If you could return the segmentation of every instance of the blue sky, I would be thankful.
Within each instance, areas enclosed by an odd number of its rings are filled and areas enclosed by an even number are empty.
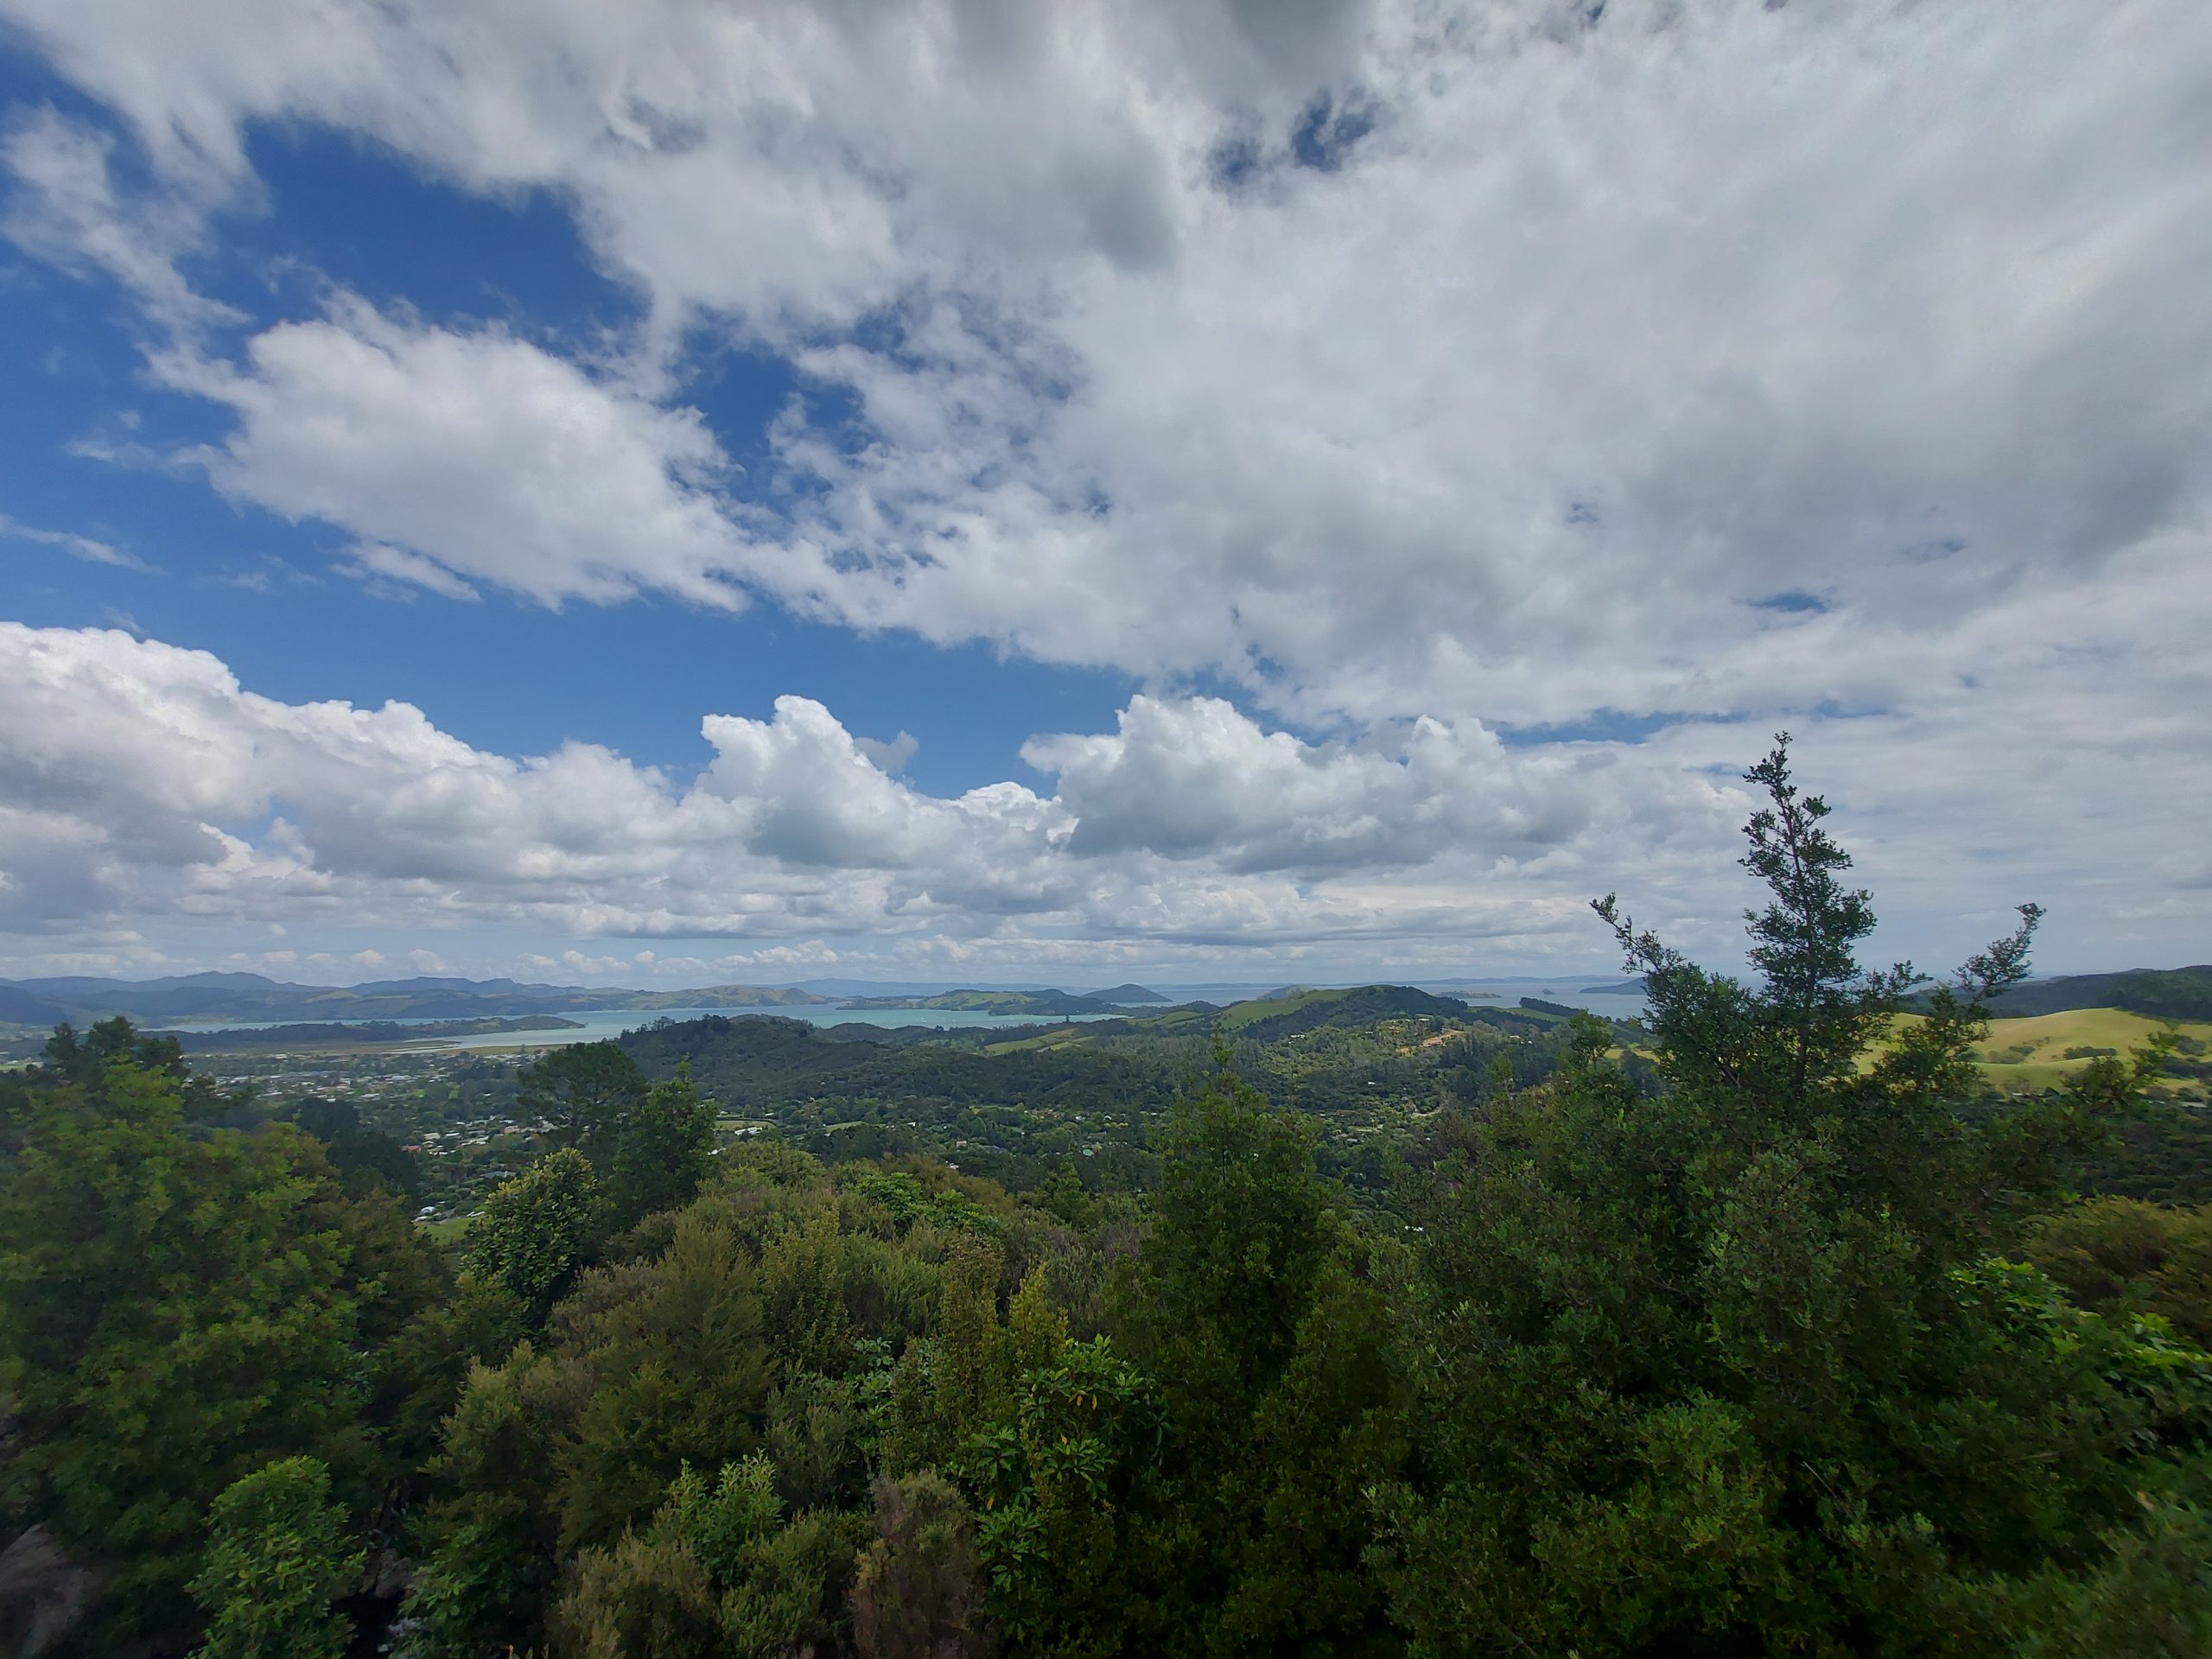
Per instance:
[[[157,565],[157,574],[51,556],[33,568],[16,546],[13,619],[42,626],[110,626],[121,617],[162,640],[213,652],[263,695],[290,700],[414,701],[469,743],[512,753],[541,753],[570,739],[607,745],[645,764],[689,769],[704,762],[695,716],[702,711],[764,712],[785,691],[835,702],[856,731],[888,738],[926,722],[929,740],[908,768],[919,787],[951,793],[1002,777],[1039,723],[1088,730],[1110,719],[1135,683],[1126,674],[1052,669],[984,646],[935,649],[895,632],[867,638],[762,607],[734,618],[652,597],[617,607],[417,604],[406,594],[365,604],[359,585],[328,578],[344,532],[221,499],[200,481],[77,454],[87,434],[166,451],[219,438],[226,423],[204,403],[148,386],[129,300],[112,285],[17,256],[6,267],[13,302],[0,318],[0,360],[10,385],[36,390],[0,412],[14,484],[6,512],[25,525],[71,525]],[[594,269],[569,217],[547,193],[488,197],[454,188],[353,137],[311,127],[256,131],[247,149],[266,209],[235,216],[202,257],[185,263],[198,291],[263,323],[316,315],[332,285],[453,329],[499,326],[568,346],[637,325],[639,299]],[[687,354],[684,400],[704,412],[738,466],[761,466],[767,429],[798,385],[785,359],[702,339]],[[112,125],[20,42],[0,60],[0,98],[14,109],[55,106],[105,130]]]
[[[2107,968],[2212,954],[2206,705],[2212,343],[2212,26],[2200,7],[2146,0],[2073,21],[2007,10],[1504,5],[1461,17],[1361,0],[1263,15],[1236,3],[1012,10],[984,0],[913,0],[873,10],[643,4],[606,16],[231,0],[183,18],[146,0],[0,0],[0,974],[240,967],[337,981],[408,966],[666,983],[810,977],[1201,980],[1608,970],[1585,899],[1612,888],[1708,958],[1734,957],[1740,768],[1783,726],[1859,852],[1895,954],[1955,961],[2029,898],[2050,906],[2046,967]]]

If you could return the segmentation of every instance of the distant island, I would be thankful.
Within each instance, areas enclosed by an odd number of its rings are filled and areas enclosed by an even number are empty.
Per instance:
[[[177,1029],[151,1033],[175,1037],[185,1052],[235,1052],[245,1048],[348,1047],[425,1042],[465,1036],[582,1029],[581,1023],[549,1014],[512,1017],[400,1023],[386,1021],[357,1023],[304,1022],[251,1028]]]
[[[1133,983],[1125,983],[1108,989],[1085,994],[1094,1000],[1116,1005],[1142,1004],[1171,1004],[1173,999],[1142,985]]]
[[[1561,1018],[1570,1018],[1585,1011],[1571,1005],[1535,997],[1524,996],[1518,999],[1517,1006],[1522,1010]]]

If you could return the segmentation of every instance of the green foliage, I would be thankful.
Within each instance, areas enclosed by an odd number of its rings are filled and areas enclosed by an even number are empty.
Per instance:
[[[677,1539],[663,1535],[642,1536],[627,1534],[610,1548],[587,1550],[579,1560],[575,1584],[563,1599],[555,1622],[556,1651],[575,1659],[712,1659],[721,1651],[722,1619],[709,1577],[696,1554]]]
[[[767,1457],[758,1455],[724,1467],[712,1484],[688,1466],[671,1487],[668,1500],[654,1521],[650,1535],[661,1548],[685,1550],[698,1562],[718,1600],[724,1653],[774,1655],[830,1647],[844,1621],[844,1592],[852,1576],[856,1553],[870,1529],[863,1516],[809,1509],[785,1522],[775,1466]]]
[[[860,1557],[852,1594],[854,1647],[862,1659],[959,1659],[988,1651],[988,1632],[983,1622],[982,1585],[970,1516],[957,1490],[935,1472],[925,1471],[897,1480],[880,1479],[875,1486],[877,1538]]]
[[[2111,1316],[2154,1315],[2167,1320],[2179,1335],[2201,1347],[2212,1348],[2212,1207],[2177,1210],[2120,1198],[2102,1198],[2050,1216],[2031,1230],[2023,1247],[2028,1258],[2060,1283],[2078,1305]]]
[[[45,1520],[60,1538],[112,1561],[115,1612],[127,1625],[175,1617],[184,1584],[196,1569],[207,1506],[228,1484],[273,1459],[310,1451],[358,1471],[367,1451],[354,1427],[361,1296],[372,1287],[350,1279],[353,1257],[328,1170],[312,1144],[290,1128],[187,1132],[184,1091],[171,1071],[116,1057],[92,1084],[69,1083],[33,1096],[22,1153],[0,1170],[0,1378],[12,1378],[16,1422],[5,1479],[10,1508]]]
[[[2125,1120],[2112,1125],[2112,1135],[2102,1146],[2088,1148],[2083,1154],[2082,1185],[2086,1191],[2177,1205],[2212,1205],[2212,1112],[2166,1102],[2147,1100],[2139,1103]]]
[[[2086,1007],[2113,1007],[2164,1020],[2212,1020],[2212,965],[2201,964],[2173,969],[2138,969],[2118,973],[2067,976],[2027,982],[2007,993],[1992,1009],[1999,1019],[2035,1015]]]
[[[367,1415],[378,1427],[393,1459],[406,1471],[418,1470],[437,1451],[442,1421],[454,1408],[471,1363],[498,1364],[525,1335],[527,1308],[505,1286],[464,1274],[439,1300],[420,1308],[397,1328],[375,1352]]]
[[[1213,1647],[1256,1652],[1294,1649],[1316,1656],[1395,1654],[1402,1645],[1390,1626],[1387,1596],[1367,1557],[1375,1535],[1368,1493],[1402,1477],[1416,1435],[1404,1382],[1391,1363],[1406,1300],[1402,1279],[1409,1263],[1390,1247],[1345,1248],[1322,1264],[1290,1363],[1253,1410],[1249,1463],[1219,1490],[1240,1522],[1218,1610],[1211,1618]]]
[[[858,1382],[802,1371],[788,1374],[771,1401],[766,1442],[775,1469],[778,1490],[787,1502],[798,1508],[833,1508],[846,1503],[861,1490],[869,1429]]]
[[[2012,1592],[2026,1615],[2018,1620],[2028,1631],[2019,1648],[2024,1659],[2129,1659],[2156,1655],[2161,1659],[2191,1659],[2212,1651],[2212,1513],[2202,1503],[2142,1493],[2142,1524],[2107,1535],[2107,1554],[2086,1578],[2052,1574]]]
[[[647,1092],[646,1078],[630,1055],[618,1043],[604,1041],[556,1046],[518,1076],[517,1111],[523,1119],[543,1121],[557,1146],[595,1152],[611,1141],[624,1120],[644,1101]]]
[[[1161,1146],[1162,1176],[1153,1205],[1154,1228],[1145,1244],[1135,1315],[1141,1355],[1169,1389],[1185,1433],[1221,1437],[1221,1452],[1230,1452],[1237,1419],[1288,1360],[1319,1268],[1336,1235],[1338,1218],[1314,1173],[1313,1126],[1219,1069],[1194,1093],[1178,1100]]]
[[[58,1081],[98,1092],[112,1065],[121,1065],[166,1074],[181,1083],[188,1077],[181,1046],[175,1036],[140,1036],[127,1018],[113,1016],[93,1022],[82,1039],[67,1021],[56,1027],[43,1049],[45,1070]]]
[[[945,1230],[966,1232],[994,1243],[1004,1238],[1004,1223],[968,1195],[952,1188],[930,1188],[911,1172],[869,1172],[857,1173],[844,1182],[844,1191],[858,1201],[879,1207],[901,1234],[922,1222]]]
[[[722,1467],[718,1479],[711,1485],[687,1464],[670,1487],[667,1500],[656,1525],[683,1539],[716,1582],[734,1583],[742,1578],[747,1552],[780,1527],[784,1506],[775,1490],[775,1465],[764,1455],[757,1454]]]
[[[2002,1651],[2006,1632],[1971,1610],[1994,1606],[1998,1577],[2092,1559],[2131,1509],[2132,1460],[2184,1445],[2204,1423],[2196,1363],[2068,1309],[2039,1274],[1987,1266],[2027,1204],[2057,1195],[2067,1153],[2089,1142],[2139,1078],[2102,1061],[2068,1095],[1968,1126],[1961,1122],[1986,997],[2021,977],[2036,912],[1929,1000],[1929,1014],[1868,1071],[1859,1062],[1876,1024],[1914,980],[1908,969],[1863,974],[1849,948],[1872,926],[1866,899],[1838,880],[1849,861],[1821,829],[1824,804],[1796,795],[1781,749],[1749,776],[1769,791],[1745,863],[1769,883],[1774,902],[1751,918],[1757,984],[1705,974],[1601,904],[1649,988],[1662,1095],[1642,1102],[1592,1030],[1546,1097],[1495,1107],[1421,1197],[1421,1345],[1408,1355],[1417,1422],[1433,1426],[1406,1478],[1377,1490],[1395,1616],[1421,1652],[1519,1645],[1597,1652],[1762,1650]]]
[[[334,1604],[350,1592],[365,1560],[363,1549],[347,1547],[344,1510],[330,1498],[329,1471],[315,1459],[299,1457],[272,1463],[232,1484],[215,1499],[207,1516],[207,1539],[200,1570],[190,1584],[191,1592],[208,1614],[208,1630],[196,1659],[340,1659],[353,1637],[353,1624]]]
[[[405,1198],[418,1196],[423,1185],[420,1162],[395,1137],[365,1125],[356,1107],[346,1102],[310,1098],[299,1101],[289,1114],[293,1123],[321,1142],[330,1163],[350,1191],[367,1192],[376,1185]]]
[[[1378,1020],[1412,1014],[1454,1020],[1465,1014],[1465,1004],[1408,987],[1376,985],[1345,989],[1317,990],[1233,1004],[1213,1021],[1216,1030],[1249,1040],[1273,1041],[1328,1027],[1365,1027]]]
[[[555,1577],[558,1531],[556,1494],[561,1421],[573,1408],[572,1382],[555,1359],[524,1340],[497,1366],[472,1366],[429,1471],[439,1495],[424,1511],[410,1541],[420,1565],[402,1609],[402,1659],[476,1659],[511,1643],[525,1649],[537,1645],[544,1624],[544,1597]]]
[[[533,1323],[542,1320],[554,1301],[570,1287],[605,1228],[605,1208],[597,1176],[587,1158],[571,1147],[553,1152],[493,1192],[469,1234],[469,1259],[479,1274],[503,1286],[525,1306]]]
[[[1052,1300],[1046,1268],[1040,1263],[1027,1274],[1009,1305],[1006,1344],[1007,1360],[1014,1377],[1025,1377],[1056,1364],[1068,1341],[1069,1324],[1065,1313]]]
[[[711,1166],[715,1116],[714,1103],[702,1097],[692,1084],[688,1065],[683,1065],[672,1078],[651,1087],[636,1104],[630,1106],[613,1131],[614,1145],[608,1185],[615,1227],[628,1227],[648,1214],[680,1206],[696,1196]]]
[[[744,1580],[726,1592],[722,1605],[728,1649],[741,1655],[779,1655],[833,1652],[849,1621],[849,1597],[859,1552],[873,1530],[866,1513],[808,1510],[760,1541],[747,1558]]]
[[[593,1270],[548,1327],[565,1385],[556,1503],[563,1548],[611,1541],[650,1515],[686,1462],[716,1468],[755,1449],[765,1414],[774,1362],[765,1342],[751,1257],[728,1228],[685,1217],[667,1251],[657,1260]]]
[[[980,1554],[988,1574],[989,1612],[1017,1648],[1046,1653],[1136,1651],[1156,1623],[1148,1615],[1160,1521],[1158,1462],[1166,1428],[1154,1389],[1105,1338],[1085,1344],[1062,1341],[1022,1376],[1014,1408],[1004,1420],[973,1433],[956,1465],[977,1500]]]
[[[795,1370],[832,1376],[842,1374],[852,1361],[855,1332],[846,1297],[849,1253],[833,1212],[823,1211],[775,1239],[764,1252],[759,1273],[766,1329],[779,1354]]]

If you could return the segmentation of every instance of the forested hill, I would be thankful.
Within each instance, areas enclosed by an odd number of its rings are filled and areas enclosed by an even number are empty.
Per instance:
[[[1319,1133],[1317,1154],[1328,1172],[1380,1190],[1394,1125],[1448,1102],[1477,1102],[1499,1090],[1501,1073],[1523,1087],[1549,1077],[1573,1040],[1570,1020],[1516,1009],[1476,1008],[1400,987],[1317,991],[1220,1010],[1191,1005],[1124,1020],[944,1033],[924,1028],[819,1027],[795,1020],[756,1016],[664,1021],[625,1034],[620,1043],[648,1079],[670,1079],[687,1062],[697,1084],[734,1116],[776,1130],[826,1158],[935,1155],[1026,1192],[1070,1156],[1082,1159],[1088,1179],[1115,1185],[1142,1185],[1157,1173],[1151,1135],[1176,1091],[1213,1066],[1216,1042],[1228,1044],[1239,1072],[1270,1101],[1308,1114]]]
[[[1077,1045],[978,1046],[898,1040],[897,1035],[843,1036],[855,1027],[817,1027],[799,1020],[760,1016],[710,1016],[683,1022],[664,1021],[625,1034],[620,1042],[649,1077],[671,1075],[678,1063],[688,1061],[702,1090],[735,1110],[759,1110],[788,1101],[827,1096],[846,1099],[987,1101],[1045,1106],[1074,1091],[1090,1098],[1099,1108],[1163,1104],[1173,1086],[1143,1082],[1147,1067],[1115,1050]]]
[[[2159,1019],[2212,1020],[2212,965],[2201,964],[2170,969],[2143,969],[2030,981],[2011,989],[1993,1001],[1990,1012],[1998,1019],[2028,1017],[2083,1008],[2112,1007]]]
[[[1271,1041],[1325,1027],[1348,1027],[1364,1026],[1380,1019],[1427,1016],[1456,1020],[1468,1017],[1467,1003],[1404,986],[1372,985],[1341,989],[1304,990],[1281,996],[1235,1004],[1221,1014],[1217,1023],[1222,1030],[1256,1040]]]

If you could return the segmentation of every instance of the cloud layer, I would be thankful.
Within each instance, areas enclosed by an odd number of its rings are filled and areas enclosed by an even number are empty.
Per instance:
[[[1547,939],[1568,893],[1648,874],[1675,911],[1719,925],[1732,903],[1668,861],[1732,810],[1712,777],[1775,723],[1811,728],[1920,916],[1982,915],[1999,879],[2081,895],[2083,951],[2202,954],[2206,626],[2212,593],[2212,9],[2185,0],[2080,9],[1658,0],[1455,5],[1227,0],[622,5],[0,0],[27,40],[114,117],[115,134],[48,111],[18,115],[6,148],[16,243],[133,296],[156,381],[226,414],[226,435],[164,452],[233,500],[334,532],[346,570],[449,598],[606,605],[651,592],[1123,670],[1151,683],[1110,734],[1038,736],[1026,757],[1058,780],[1050,799],[1009,783],[934,800],[898,781],[820,705],[787,699],[768,721],[711,715],[700,778],[672,781],[582,747],[531,760],[466,752],[412,710],[263,704],[204,658],[26,636],[20,658],[115,688],[118,751],[62,693],[37,796],[4,798],[25,863],[0,895],[25,921],[281,902],[368,917],[531,913],[548,934],[1233,941],[1427,940],[1456,906],[1471,928]],[[224,225],[268,207],[248,140],[279,124],[339,131],[465,193],[556,200],[635,327],[585,349],[550,334],[326,292],[311,314],[247,319],[202,290]],[[702,353],[732,345],[788,364],[798,391],[765,432],[716,431],[694,379]],[[141,741],[214,746],[165,809],[60,789]]]
[[[805,961],[1216,965],[1241,955],[1321,964],[1587,963],[1604,953],[1580,900],[1619,886],[1691,944],[1726,951],[1745,885],[1728,862],[1748,800],[1730,778],[1760,739],[1742,725],[1681,727],[1660,742],[1507,748],[1483,728],[1423,718],[1357,745],[1315,745],[1262,727],[1220,699],[1135,696],[1111,733],[1039,737],[1027,758],[1058,779],[1050,797],[1007,781],[939,798],[899,780],[820,702],[784,696],[767,718],[710,714],[700,723],[706,763],[682,779],[588,745],[520,759],[472,749],[408,705],[287,704],[252,694],[215,658],[114,632],[0,627],[0,927],[26,961],[107,938],[212,960],[219,941],[305,929],[321,936],[456,937],[474,960],[487,937],[540,942],[629,940],[655,973],[691,971],[704,960],[650,942],[716,940],[725,963],[793,977]],[[2185,753],[2194,729],[2128,728],[2043,779],[1938,710],[1822,741],[1815,760],[1852,803],[1883,794],[1914,810],[1846,813],[1883,885],[1904,883],[1915,937],[1947,953],[2023,888],[2169,951],[2202,925],[2212,874],[2109,806],[2101,791],[2154,748]],[[1887,757],[1901,743],[1952,759],[1941,776],[1900,781]],[[2022,826],[2051,816],[2076,797],[2077,836],[2054,847]],[[2053,852],[2074,868],[2053,893]]]
[[[285,704],[251,694],[213,657],[106,631],[0,629],[0,930],[28,935],[311,927],[414,932],[519,926],[543,938],[722,938],[759,948],[879,950],[905,939],[952,956],[992,944],[1009,956],[1142,949],[1156,962],[1218,946],[1370,950],[1414,935],[1458,954],[1471,931],[1510,933],[1537,948],[1560,907],[1536,898],[1523,867],[1560,858],[1578,865],[1593,840],[1626,828],[1591,782],[1618,763],[1610,753],[1516,762],[1486,734],[1420,721],[1395,753],[1316,747],[1262,729],[1220,700],[1135,698],[1112,735],[1039,739],[1032,757],[1061,778],[1052,798],[1007,781],[941,799],[893,779],[821,703],[787,696],[766,719],[711,714],[699,728],[712,758],[685,782],[587,745],[523,760],[471,749],[407,705]],[[1729,791],[1682,786],[1639,820],[1645,838],[1721,833],[1740,804]]]

